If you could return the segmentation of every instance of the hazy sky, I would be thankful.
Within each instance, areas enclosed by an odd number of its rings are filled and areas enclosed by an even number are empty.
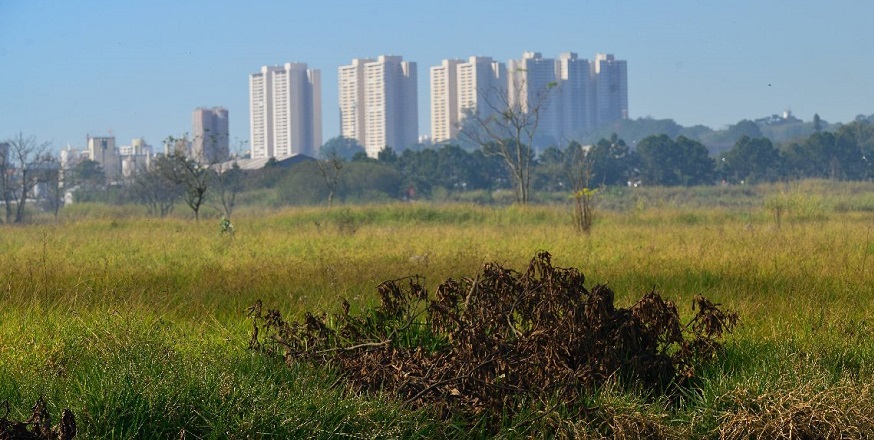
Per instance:
[[[671,0],[530,1],[452,0],[246,1],[70,1],[0,0],[0,139],[22,132],[64,146],[84,147],[86,134],[105,135],[112,129],[120,146],[139,136],[156,146],[169,135],[180,135],[191,130],[191,113],[197,106],[223,106],[229,109],[231,140],[249,142],[248,75],[263,66],[298,61],[322,71],[324,141],[339,134],[337,68],[356,58],[393,54],[418,63],[420,134],[430,134],[428,71],[443,59],[487,55],[504,62],[527,51],[538,51],[549,58],[570,50],[589,60],[597,53],[612,53],[628,62],[630,117],[672,118],[684,125],[704,124],[716,129],[744,118],[762,117],[789,109],[807,121],[816,113],[829,122],[848,121],[858,114],[874,114],[874,1],[742,0],[729,1]]]

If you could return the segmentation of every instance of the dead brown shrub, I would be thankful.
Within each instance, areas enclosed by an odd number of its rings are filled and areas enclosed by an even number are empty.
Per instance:
[[[471,414],[512,415],[529,405],[576,408],[581,416],[591,410],[574,404],[585,393],[611,379],[648,393],[662,394],[689,383],[700,363],[712,358],[720,349],[719,338],[736,324],[736,314],[724,312],[701,296],[695,299],[696,316],[684,326],[674,304],[651,291],[630,308],[615,308],[613,290],[600,284],[590,291],[584,287],[584,275],[574,268],[552,267],[550,253],[539,251],[523,273],[490,262],[474,278],[449,279],[437,287],[432,299],[417,277],[382,282],[377,288],[382,304],[361,316],[350,316],[347,302],[342,313],[331,316],[307,313],[301,321],[285,321],[276,309],[263,313],[260,302],[248,310],[253,320],[252,348],[283,354],[287,362],[308,362],[318,365],[334,365],[354,392],[389,392],[413,407],[429,406],[445,417],[457,413]]]
[[[68,408],[62,412],[61,421],[52,428],[50,415],[42,398],[39,398],[33,407],[31,417],[24,422],[8,420],[9,402],[4,402],[5,410],[4,416],[0,418],[0,440],[70,440],[76,435],[76,427],[73,413]]]

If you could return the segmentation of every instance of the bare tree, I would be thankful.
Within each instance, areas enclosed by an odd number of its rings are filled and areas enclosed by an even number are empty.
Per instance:
[[[196,221],[199,221],[199,212],[205,200],[212,178],[212,174],[209,164],[205,163],[203,157],[190,157],[178,148],[169,151],[168,157],[173,165],[164,169],[165,177],[171,181],[184,187],[183,200],[192,209]],[[166,142],[171,145],[188,144],[185,137],[178,139],[169,136]]]
[[[531,175],[531,166],[535,155],[534,144],[542,113],[546,108],[551,91],[555,86],[554,82],[539,90],[529,90],[525,80],[519,75],[513,75],[509,90],[493,89],[484,94],[487,112],[470,112],[464,122],[467,129],[460,131],[460,137],[481,147],[484,154],[501,158],[509,172],[513,183],[516,203],[528,204]]]
[[[199,212],[205,200],[207,192],[209,188],[211,179],[211,173],[209,167],[195,160],[178,153],[170,155],[170,158],[174,164],[170,169],[171,173],[167,177],[176,183],[180,184],[184,187],[183,198],[186,204],[192,209],[196,221],[199,221]]]
[[[213,166],[215,172],[214,179],[215,187],[218,193],[223,212],[225,218],[230,219],[234,208],[237,194],[241,190],[243,185],[243,172],[236,160],[235,161],[220,163]]]
[[[336,150],[332,150],[326,159],[320,160],[317,161],[318,168],[325,181],[325,183],[328,189],[328,204],[329,208],[332,207],[333,199],[340,181],[340,175],[341,171],[344,166],[344,160],[338,153]]]
[[[135,198],[145,204],[149,213],[163,217],[171,213],[176,201],[180,196],[183,189],[181,185],[167,178],[167,174],[172,176],[173,172],[169,170],[175,165],[170,158],[163,156],[155,159],[149,167],[139,167],[130,182],[130,188]]]
[[[5,223],[19,223],[23,222],[27,198],[33,196],[34,187],[42,181],[46,180],[45,164],[53,161],[49,152],[50,142],[38,142],[34,136],[25,137],[21,132],[18,135],[2,143],[0,150],[0,182],[3,200],[5,204]]]

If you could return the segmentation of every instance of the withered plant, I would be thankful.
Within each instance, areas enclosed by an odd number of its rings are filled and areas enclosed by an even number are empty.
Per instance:
[[[282,355],[288,363],[302,362],[333,366],[354,393],[388,392],[412,407],[428,406],[445,418],[454,414],[481,415],[514,414],[532,404],[588,410],[579,406],[580,397],[611,380],[653,395],[667,395],[689,385],[699,366],[721,351],[720,337],[736,325],[737,316],[700,297],[695,298],[696,315],[684,326],[675,305],[651,291],[629,308],[616,308],[612,289],[598,284],[590,291],[584,287],[585,276],[577,269],[553,267],[549,252],[539,252],[522,273],[487,262],[474,278],[448,279],[437,287],[432,299],[418,277],[387,281],[376,287],[382,303],[358,317],[349,314],[349,304],[344,301],[343,311],[332,316],[307,313],[301,321],[286,321],[276,309],[263,313],[260,302],[248,310],[253,320],[252,348]]]
[[[25,421],[12,421],[8,420],[9,402],[4,402],[5,413],[0,419],[0,440],[70,440],[76,436],[76,427],[74,415],[69,409],[65,409],[62,413],[60,422],[53,427],[45,402],[40,397],[33,407],[31,417]]]

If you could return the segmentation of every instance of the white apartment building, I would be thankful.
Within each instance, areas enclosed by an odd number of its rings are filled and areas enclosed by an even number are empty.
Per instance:
[[[150,169],[153,155],[153,147],[146,142],[144,138],[135,138],[131,141],[131,145],[123,146],[119,147],[119,153],[121,157],[121,169],[122,177],[126,179],[130,178],[140,171]]]
[[[431,106],[432,142],[437,143],[444,142],[457,136],[460,124],[467,115],[474,114],[485,119],[502,106],[502,100],[506,102],[507,84],[506,66],[502,63],[496,62],[489,57],[475,56],[469,58],[467,62],[456,60],[444,60],[440,66],[431,67]]]
[[[227,160],[229,153],[229,126],[227,109],[220,107],[206,108],[202,107],[194,110],[192,114],[192,158],[202,163],[215,163]]]
[[[596,118],[595,123],[598,126],[622,119],[628,119],[629,115],[628,108],[627,81],[627,62],[623,60],[616,60],[613,54],[597,54],[591,66],[593,81],[593,97],[595,109],[594,113]]]
[[[364,68],[365,64],[375,62],[373,59],[363,58],[365,59],[353,59],[352,64],[339,67],[338,74],[339,98],[341,126],[341,136],[350,139],[355,139],[364,146],[365,134],[365,105],[365,83]]]
[[[508,61],[508,67],[509,81],[508,86],[509,102],[510,106],[526,113],[533,111],[539,111],[538,128],[538,138],[543,140],[537,143],[542,146],[558,141],[559,131],[558,110],[560,101],[556,60],[549,58],[543,58],[540,52],[524,52],[522,59]]]
[[[379,56],[376,61],[369,59],[355,59],[351,65],[341,66],[338,71],[341,134],[345,137],[355,139],[364,147],[368,157],[376,157],[387,145],[397,150],[402,150],[416,143],[418,135],[417,80],[416,63],[404,61],[401,56]]]
[[[459,64],[457,68],[458,74],[458,104],[459,120],[463,119],[466,114],[476,114],[481,117],[486,118],[500,109],[502,101],[506,101],[508,81],[506,64],[494,61],[491,57],[479,56],[473,56],[465,63]]]
[[[261,158],[280,157],[302,154],[315,157],[322,142],[321,95],[321,78],[320,71],[316,69],[308,69],[306,63],[287,63],[282,66],[262,66],[261,72],[250,75],[250,152],[253,159]]]
[[[121,176],[121,161],[119,153],[116,147],[116,141],[114,136],[104,137],[94,137],[87,135],[87,150],[90,159],[98,163],[103,170],[108,182],[113,182],[118,181]]]
[[[457,68],[461,60],[442,60],[442,65],[431,67],[430,72],[431,104],[431,140],[435,143],[440,143],[455,137],[458,131],[459,111],[458,99],[459,91],[457,82],[458,74]]]

